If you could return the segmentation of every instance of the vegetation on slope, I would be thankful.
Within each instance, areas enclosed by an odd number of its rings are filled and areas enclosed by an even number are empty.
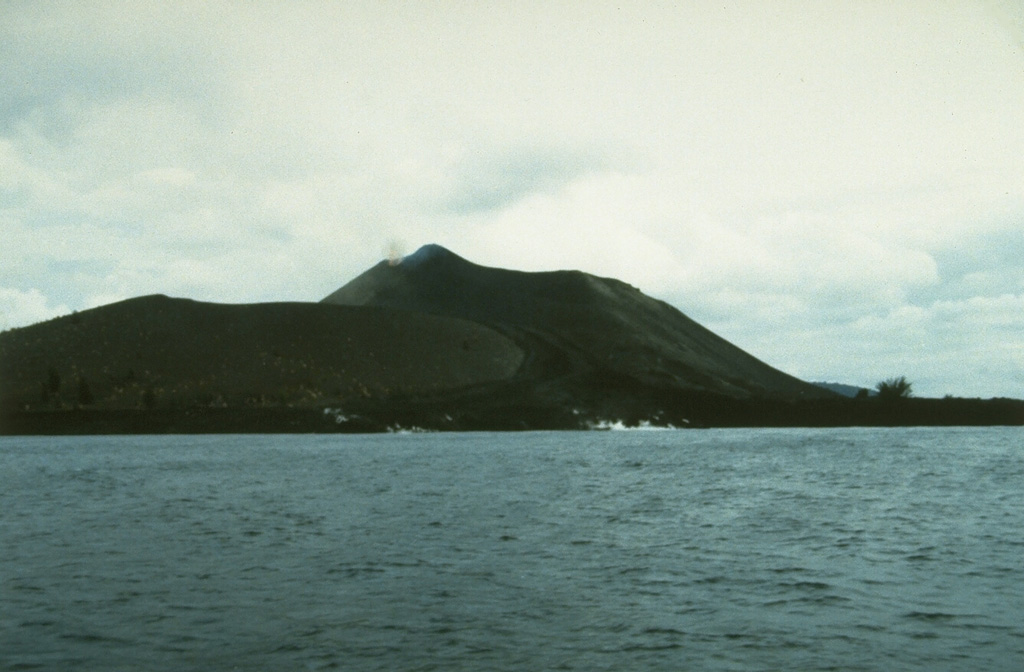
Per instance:
[[[150,295],[0,334],[0,404],[3,408],[39,410],[90,407],[97,409],[180,408],[195,406],[324,406],[354,399],[428,393],[504,379],[516,374],[525,354],[510,340],[487,327],[460,320],[374,309],[294,303],[225,306]]]

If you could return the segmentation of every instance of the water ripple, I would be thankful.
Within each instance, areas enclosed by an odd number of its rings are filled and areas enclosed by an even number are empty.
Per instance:
[[[0,592],[0,670],[210,670],[253,669],[467,670],[765,670],[1018,670],[1024,660],[1024,588],[1020,530],[1024,528],[1024,462],[1017,429],[969,430],[740,430],[637,434],[422,435],[395,437],[123,437],[0,440]]]

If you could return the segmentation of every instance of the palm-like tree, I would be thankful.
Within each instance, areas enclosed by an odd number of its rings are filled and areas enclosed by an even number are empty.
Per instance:
[[[912,396],[912,384],[907,380],[905,376],[899,376],[879,382],[876,386],[879,399],[886,400],[908,398]]]

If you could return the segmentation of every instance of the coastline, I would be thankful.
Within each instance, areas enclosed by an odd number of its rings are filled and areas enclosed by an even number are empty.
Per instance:
[[[796,401],[751,398],[741,399],[697,395],[679,400],[674,409],[645,413],[642,407],[619,413],[582,412],[573,408],[527,403],[512,407],[473,405],[456,410],[437,402],[408,401],[367,405],[343,412],[338,408],[249,408],[121,409],[111,410],[87,409],[8,411],[0,414],[0,435],[204,434],[375,433],[410,431],[465,432],[472,431],[600,430],[610,427],[659,427],[679,429],[729,427],[984,426],[1024,426],[1024,400],[1007,399],[913,398],[891,403],[868,400],[835,399]]]

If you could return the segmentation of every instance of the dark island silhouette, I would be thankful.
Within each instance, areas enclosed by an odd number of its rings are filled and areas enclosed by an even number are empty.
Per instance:
[[[712,427],[723,426],[963,425],[1024,424],[1024,400],[848,398],[778,371],[691,320],[675,308],[619,281],[574,271],[532,273],[478,266],[438,245],[427,245],[401,260],[380,262],[318,303],[213,304],[156,295],[127,300],[0,334],[0,434],[215,432],[365,432],[410,429],[443,430],[587,429],[614,426]]]

